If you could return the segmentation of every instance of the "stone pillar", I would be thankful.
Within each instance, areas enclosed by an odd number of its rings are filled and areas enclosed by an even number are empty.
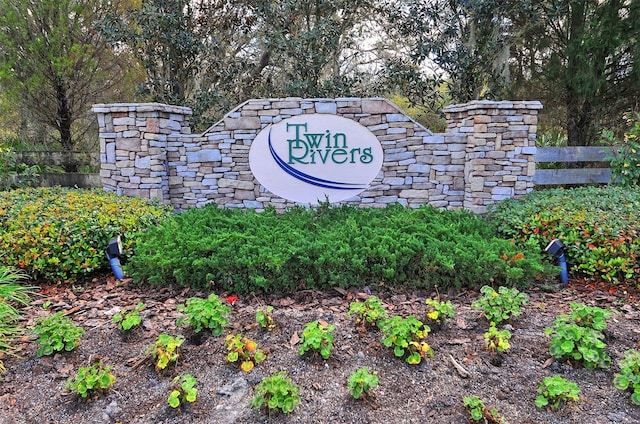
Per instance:
[[[100,175],[104,189],[128,196],[159,200],[167,204],[170,202],[169,195],[167,160],[167,137],[183,134],[190,134],[189,117],[192,113],[190,108],[153,103],[128,104],[97,104],[92,107],[97,116],[99,127],[100,153],[101,166]]]
[[[449,106],[444,109],[448,122],[447,137],[463,137],[466,141],[464,176],[464,208],[479,213],[485,213],[489,204],[505,199],[524,195],[534,188],[533,178],[535,171],[535,141],[537,129],[538,111],[543,108],[539,101],[473,101],[465,104]]]

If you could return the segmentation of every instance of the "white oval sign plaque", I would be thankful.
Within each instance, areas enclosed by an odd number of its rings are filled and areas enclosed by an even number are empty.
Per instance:
[[[258,134],[252,143],[249,154],[250,169],[258,181],[271,192],[283,198],[297,202],[315,204],[328,198],[331,203],[347,199],[358,194],[367,188],[380,171],[383,161],[383,150],[375,135],[362,125],[350,119],[328,114],[306,114],[292,117],[267,127]]]

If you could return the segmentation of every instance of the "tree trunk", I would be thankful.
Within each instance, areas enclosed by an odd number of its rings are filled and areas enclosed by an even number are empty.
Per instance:
[[[73,118],[67,96],[67,91],[66,91],[63,83],[59,81],[56,87],[56,94],[58,106],[58,128],[60,135],[60,142],[64,151],[73,151],[75,146],[72,137],[71,127],[73,120]],[[77,172],[77,165],[68,164],[63,166],[65,172]]]

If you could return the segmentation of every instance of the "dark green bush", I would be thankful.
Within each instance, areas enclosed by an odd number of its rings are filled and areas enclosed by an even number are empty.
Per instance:
[[[34,278],[42,278],[52,281],[72,281],[83,275],[109,266],[105,256],[105,249],[110,239],[118,235],[122,235],[125,259],[131,253],[136,233],[157,223],[169,215],[167,208],[151,204],[141,199],[122,197],[99,190],[64,189],[65,188],[29,188],[0,192],[0,266],[8,266],[23,269]]]
[[[609,281],[619,281],[625,279],[632,279],[636,281],[640,278],[640,263],[637,258],[640,253],[640,214],[640,188],[604,187],[586,187],[571,189],[557,189],[534,192],[519,200],[506,200],[493,206],[490,215],[500,234],[515,241],[520,245],[534,245],[543,250],[553,238],[561,239],[566,247],[567,262],[572,272],[588,276],[599,277]]]
[[[217,208],[212,206],[187,211],[150,230],[138,244],[127,270],[139,282],[145,280],[157,284],[176,282],[181,285],[203,288],[214,287],[238,293],[246,293],[257,289],[266,291],[327,288],[332,286],[347,287],[368,284],[417,287],[480,287],[492,279],[497,283],[525,286],[537,275],[549,270],[548,264],[543,263],[539,253],[524,250],[505,240],[498,239],[484,219],[465,211],[442,211],[431,208],[407,209],[398,205],[386,208],[333,207],[322,205],[314,209],[295,208],[283,214],[268,210],[262,213]]]

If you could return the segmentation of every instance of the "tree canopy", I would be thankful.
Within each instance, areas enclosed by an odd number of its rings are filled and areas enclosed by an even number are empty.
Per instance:
[[[191,106],[196,129],[202,129],[245,99],[260,97],[400,96],[430,116],[448,102],[460,102],[476,99],[537,99],[545,104],[545,118],[565,128],[570,145],[593,143],[600,127],[621,123],[623,112],[637,110],[640,91],[639,50],[640,0],[316,0],[311,2],[302,0],[5,0],[0,3],[0,84],[4,90],[4,104],[12,100],[18,109],[30,111],[29,119],[39,120],[55,130],[65,150],[74,147],[82,131],[81,118],[90,111],[90,104],[110,98],[119,101],[156,101]],[[134,74],[142,76],[135,95],[130,89]]]

